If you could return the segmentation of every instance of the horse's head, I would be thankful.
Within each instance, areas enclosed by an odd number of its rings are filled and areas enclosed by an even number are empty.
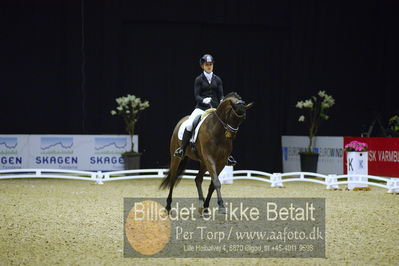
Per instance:
[[[235,92],[230,92],[232,93],[227,94],[221,104],[225,105],[225,109],[229,110],[230,108],[231,112],[231,115],[237,117],[244,117],[245,119],[246,111],[252,107],[254,103],[252,102],[248,104],[245,103],[239,95]]]
[[[235,92],[230,92],[232,93],[227,94],[217,109],[219,116],[223,117],[224,121],[221,121],[226,124],[225,127],[231,134],[227,134],[226,130],[226,136],[228,135],[232,136],[237,132],[240,125],[246,117],[246,111],[252,107],[254,103],[253,102],[246,104],[239,95]]]

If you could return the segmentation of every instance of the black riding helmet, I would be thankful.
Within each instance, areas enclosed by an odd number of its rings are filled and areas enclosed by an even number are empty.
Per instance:
[[[206,62],[210,62],[214,63],[214,59],[213,59],[212,55],[208,54],[203,55],[200,59],[200,63],[201,65]]]

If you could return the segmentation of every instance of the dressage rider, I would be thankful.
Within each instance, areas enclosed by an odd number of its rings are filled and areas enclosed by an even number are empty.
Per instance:
[[[193,111],[188,119],[189,121],[185,129],[180,147],[176,150],[174,155],[182,159],[187,145],[191,136],[193,124],[194,119],[199,115],[202,115],[207,109],[212,108],[216,108],[223,99],[223,87],[221,78],[213,73],[214,63],[213,57],[209,54],[204,54],[200,59],[200,65],[203,71],[195,80],[194,85],[194,96],[197,103],[194,111]],[[234,165],[237,163],[231,155],[230,155],[228,159],[228,165]]]

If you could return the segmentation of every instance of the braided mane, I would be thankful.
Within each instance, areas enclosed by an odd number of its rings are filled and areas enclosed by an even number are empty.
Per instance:
[[[217,110],[219,110],[219,115],[226,114],[229,109],[233,108],[232,105],[236,100],[242,100],[241,96],[240,96],[235,92],[230,92],[225,96],[223,100],[218,107]],[[229,104],[230,102],[231,104]]]
[[[229,98],[235,98],[239,100],[242,100],[242,97],[240,96],[235,92],[231,92],[227,94],[224,98],[224,99]]]

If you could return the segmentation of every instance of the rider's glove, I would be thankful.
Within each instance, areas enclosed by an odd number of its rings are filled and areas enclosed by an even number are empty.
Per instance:
[[[211,101],[211,97],[206,97],[208,98],[204,98],[202,102],[205,104],[209,104]]]

